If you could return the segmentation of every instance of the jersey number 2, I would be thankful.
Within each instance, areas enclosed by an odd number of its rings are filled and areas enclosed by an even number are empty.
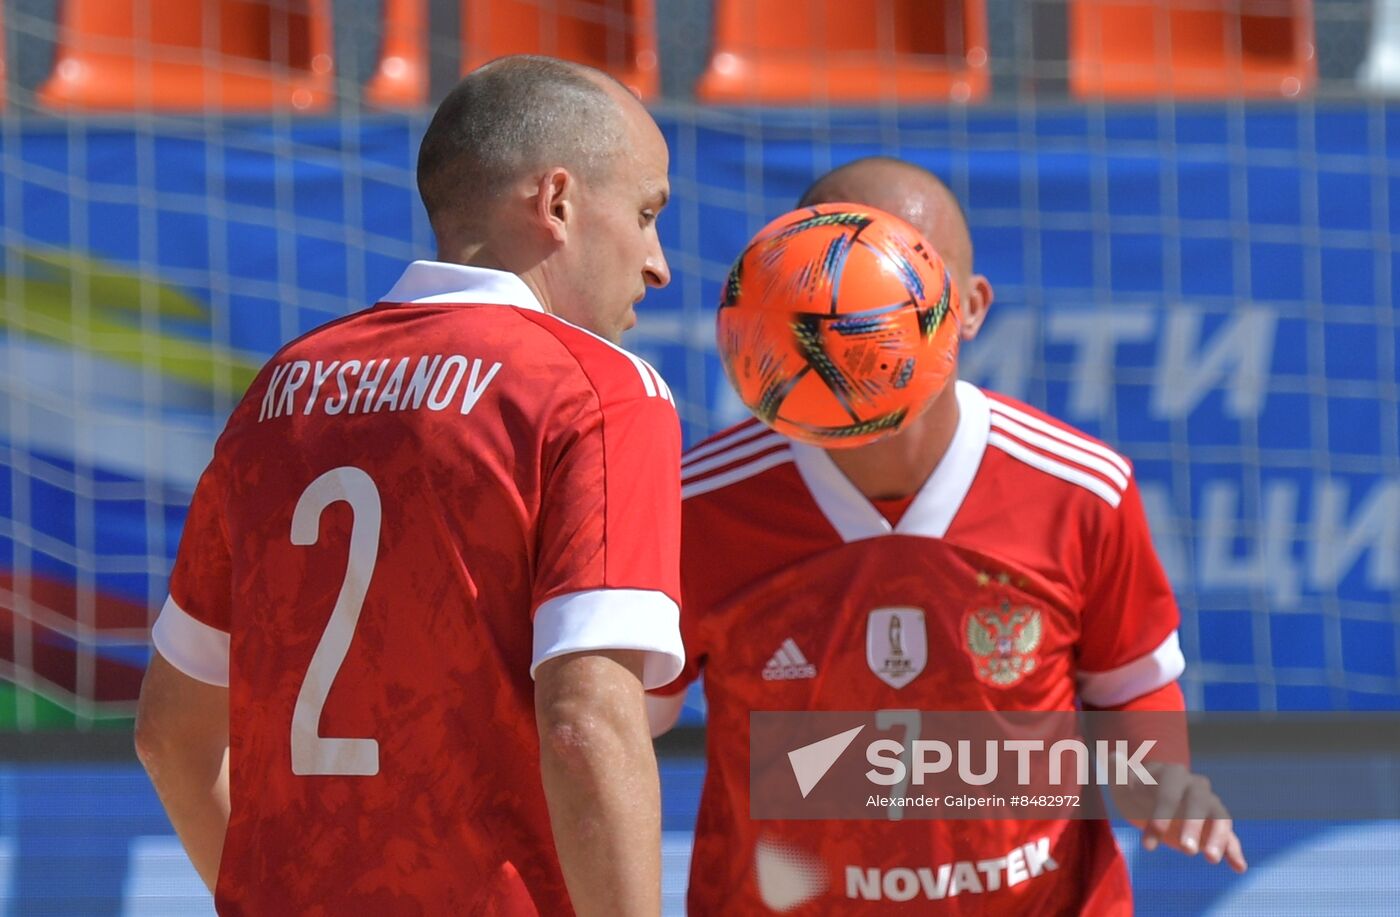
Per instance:
[[[319,735],[320,720],[329,692],[350,647],[377,559],[381,522],[381,502],[374,481],[360,468],[343,466],[324,473],[309,485],[296,503],[291,530],[291,542],[304,547],[318,542],[321,512],[336,501],[348,502],[353,512],[348,561],[344,579],[329,621],[313,654],[297,696],[291,727],[291,756],[293,773],[300,776],[313,775],[373,776],[379,772],[379,752],[377,740],[365,738],[327,738]]]

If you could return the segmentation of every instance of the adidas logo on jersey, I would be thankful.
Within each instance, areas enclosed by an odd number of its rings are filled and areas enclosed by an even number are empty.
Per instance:
[[[808,662],[792,638],[788,638],[782,644],[763,669],[762,676],[764,680],[789,680],[814,678],[816,674],[816,667]]]

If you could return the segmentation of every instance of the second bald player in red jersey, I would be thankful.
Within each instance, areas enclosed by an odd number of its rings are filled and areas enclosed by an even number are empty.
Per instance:
[[[945,458],[907,506],[878,508],[858,492],[822,450],[789,442],[751,420],[696,446],[683,460],[683,630],[689,655],[686,673],[664,693],[679,691],[703,671],[707,703],[708,769],[696,833],[689,897],[690,914],[1120,914],[1132,911],[1127,870],[1106,821],[752,821],[749,813],[749,712],[757,710],[1071,710],[1077,706],[1116,707],[1173,686],[1185,666],[1177,641],[1178,608],[1153,549],[1130,464],[1107,447],[1024,405],[958,382],[959,425]]]
[[[195,493],[165,606],[153,632],[160,654],[189,676],[231,689],[231,812],[215,898],[223,914],[571,913],[541,784],[531,674],[547,658],[591,649],[648,651],[644,683],[653,688],[674,678],[683,660],[678,629],[679,425],[669,391],[650,365],[544,310],[515,274],[417,261],[380,304],[304,336],[273,357],[237,408]]]

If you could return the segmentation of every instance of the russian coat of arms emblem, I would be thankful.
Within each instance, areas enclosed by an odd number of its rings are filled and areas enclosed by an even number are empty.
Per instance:
[[[985,683],[1003,688],[1012,687],[1036,669],[1038,662],[1037,652],[1042,641],[1042,618],[1039,610],[1026,606],[1012,606],[1010,601],[1003,599],[998,607],[975,610],[966,614],[964,631],[966,648],[972,659],[976,676]]]

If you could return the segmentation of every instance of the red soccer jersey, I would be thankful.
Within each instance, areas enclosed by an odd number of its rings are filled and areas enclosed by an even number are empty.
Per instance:
[[[1129,464],[1105,446],[1030,408],[959,382],[960,421],[947,455],[894,526],[863,497],[823,451],[791,442],[750,420],[699,445],[683,459],[683,629],[689,656],[685,675],[666,692],[678,691],[704,671],[707,706],[708,770],[697,828],[689,895],[691,915],[783,913],[1116,914],[1132,910],[1128,876],[1106,821],[755,822],[749,818],[749,712],[767,710],[1072,710],[1078,704],[1111,707],[1172,682],[1184,668],[1176,634],[1178,610],[1152,545]]]
[[[531,674],[544,659],[581,649],[624,648],[648,650],[647,684],[662,685],[678,673],[679,425],[669,391],[651,366],[597,337],[546,313],[514,274],[417,261],[379,305],[325,326],[287,346],[264,368],[231,418],[195,494],[154,643],[187,675],[230,688],[232,810],[215,898],[222,914],[516,913],[522,884],[543,914],[571,913],[553,842],[540,777]]]

